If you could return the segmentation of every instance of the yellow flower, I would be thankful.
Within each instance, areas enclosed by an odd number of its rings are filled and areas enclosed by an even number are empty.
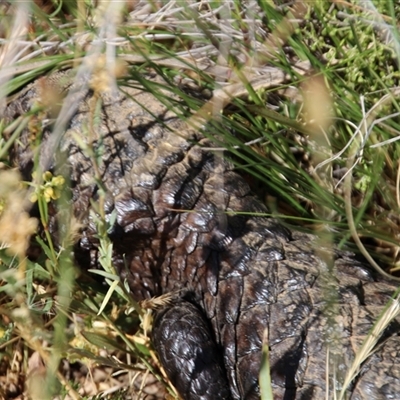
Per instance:
[[[50,182],[52,180],[53,176],[51,172],[49,171],[47,171],[43,173],[43,181],[46,182]]]
[[[52,185],[58,187],[62,187],[64,185],[65,181],[64,177],[60,175],[55,177],[52,180]]]
[[[65,184],[65,180],[63,176],[59,175],[59,176],[54,177],[50,171],[47,171],[42,175],[43,181],[42,185],[37,185],[35,192],[30,195],[30,201],[34,203],[42,196],[47,203],[53,200],[58,199],[61,195],[61,190]]]
[[[46,202],[50,202],[51,199],[55,199],[55,196],[54,191],[52,187],[45,187],[43,192],[43,196],[44,196]]]

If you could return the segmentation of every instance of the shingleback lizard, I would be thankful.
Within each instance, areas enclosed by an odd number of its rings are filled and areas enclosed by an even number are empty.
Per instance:
[[[101,119],[93,124],[94,138],[87,138],[93,112],[93,93],[84,89],[77,97],[78,110],[72,113],[58,146],[64,156],[70,179],[74,212],[83,224],[82,235],[75,247],[76,262],[84,269],[98,264],[97,242],[94,236],[95,225],[89,214],[90,200],[98,198],[99,191],[93,179],[95,173],[89,157],[81,149],[75,139],[77,134],[86,144],[90,140],[96,149],[103,145],[100,173],[107,191],[105,210],[108,219],[114,211],[117,217],[110,234],[114,246],[113,261],[121,276],[129,282],[132,296],[138,301],[168,293],[175,295],[173,303],[157,312],[153,335],[154,345],[172,381],[185,399],[259,399],[258,379],[263,341],[269,346],[273,399],[324,399],[328,385],[332,396],[334,384],[338,389],[361,344],[396,288],[394,284],[378,277],[349,253],[326,249],[326,253],[332,257],[332,265],[313,252],[318,240],[314,236],[287,230],[277,220],[250,215],[267,211],[264,205],[252,195],[248,185],[234,170],[232,165],[211,151],[201,149],[211,144],[200,132],[192,131],[152,95],[138,88],[123,87],[124,93],[102,95]],[[348,399],[394,399],[400,397],[400,357],[399,318],[386,329],[374,354],[365,361],[346,394]],[[42,84],[34,83],[23,95],[9,105],[5,115],[12,120],[29,110],[33,102],[44,96]],[[15,164],[28,176],[32,164],[32,153],[28,144],[29,132],[25,131],[14,153]],[[41,152],[44,159],[51,153],[51,128],[46,128]]]

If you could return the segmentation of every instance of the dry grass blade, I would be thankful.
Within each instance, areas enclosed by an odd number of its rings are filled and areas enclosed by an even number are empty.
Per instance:
[[[1,48],[0,53],[0,115],[3,114],[5,106],[5,94],[1,90],[5,85],[8,79],[9,79],[13,76],[7,73],[7,68],[9,68],[16,62],[15,58],[18,58],[18,53],[21,49],[21,41],[28,31],[28,20],[29,16],[28,9],[28,4],[24,2],[18,3],[16,14],[13,22],[13,26],[8,38],[6,45]]]
[[[400,290],[398,290],[377,321],[369,334],[358,351],[352,365],[348,368],[341,392],[340,393],[339,400],[345,399],[344,398],[346,391],[353,379],[357,376],[364,361],[373,354],[375,348],[380,337],[393,320],[400,314]]]
[[[352,171],[356,163],[358,163],[361,157],[359,154],[363,152],[364,144],[368,138],[369,127],[368,129],[367,121],[375,115],[380,107],[387,102],[392,101],[392,96],[389,94],[383,97],[367,114],[363,113],[364,117],[357,130],[359,132],[363,131],[365,135],[361,135],[363,139],[359,146],[358,141],[354,141],[350,150],[350,155],[347,162],[347,172],[344,176],[345,186],[345,204],[346,214],[351,234],[360,251],[371,265],[374,268],[382,275],[390,279],[395,280],[400,282],[400,278],[391,275],[384,271],[371,256],[361,241],[357,231],[353,216],[352,203]]]
[[[269,358],[270,358],[269,353],[268,335],[268,331],[266,328],[264,332],[263,343],[263,351],[259,378],[260,388],[261,400],[273,400],[273,397],[271,381],[271,368]]]

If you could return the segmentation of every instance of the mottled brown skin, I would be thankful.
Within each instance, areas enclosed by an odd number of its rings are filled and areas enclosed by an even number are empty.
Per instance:
[[[258,375],[264,334],[270,349],[272,383],[275,399],[325,399],[327,358],[329,349],[330,391],[343,380],[343,375],[352,361],[356,350],[395,290],[395,285],[374,276],[369,269],[344,252],[330,251],[325,261],[313,251],[321,247],[315,236],[288,231],[274,219],[235,214],[235,212],[266,212],[264,205],[252,195],[246,182],[218,154],[202,149],[202,144],[211,145],[197,132],[192,132],[152,96],[137,89],[123,88],[133,99],[121,95],[103,97],[102,123],[96,128],[96,147],[102,142],[104,152],[101,174],[107,190],[106,213],[108,218],[114,210],[118,216],[110,235],[114,245],[114,262],[122,277],[128,280],[134,299],[140,300],[171,292],[181,292],[190,297],[189,305],[178,301],[183,316],[167,308],[159,314],[154,338],[169,371],[175,371],[182,365],[182,374],[172,378],[189,399],[259,399]],[[93,167],[75,142],[73,134],[78,134],[86,141],[84,125],[89,118],[90,94],[81,103],[61,141],[60,149],[66,155],[71,178],[74,212],[84,223],[83,235],[75,249],[77,259],[84,268],[98,265],[94,223],[89,215],[90,199],[98,199],[98,190],[93,181]],[[198,387],[191,386],[196,368],[184,368],[185,358],[176,359],[168,350],[174,345],[160,342],[163,330],[171,328],[171,338],[180,331],[173,331],[180,323],[190,325],[191,306],[200,312],[193,318],[193,325],[202,326],[197,317],[212,329],[204,334],[208,341],[213,338],[212,352],[220,352],[223,365],[215,367],[216,374],[227,375],[231,395],[226,395],[225,386],[222,382],[220,393],[204,391],[208,378],[198,377]],[[400,355],[399,320],[395,320],[385,333],[380,346],[373,356],[366,360],[348,392],[349,399],[395,399],[400,392]],[[30,102],[39,95],[33,88],[8,108],[6,115],[11,119],[28,109]],[[16,163],[27,171],[32,156],[25,147],[16,150]],[[198,354],[195,343],[201,347],[201,334],[187,331],[189,353]],[[48,153],[48,142],[43,141],[42,156]],[[337,297],[334,307],[328,300]],[[331,378],[336,370],[336,382]]]

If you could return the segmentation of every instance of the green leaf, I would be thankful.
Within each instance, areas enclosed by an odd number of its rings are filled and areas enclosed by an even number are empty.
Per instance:
[[[109,350],[126,352],[126,348],[122,346],[116,341],[112,338],[108,336],[101,334],[93,332],[85,331],[81,331],[82,336],[89,342],[94,345],[98,348],[101,349],[105,349]]]
[[[29,303],[32,298],[33,293],[32,289],[33,279],[33,271],[32,269],[28,269],[26,272],[25,276],[26,284],[26,290],[28,301]]]
[[[92,269],[90,269],[87,271],[104,277],[109,279],[113,281],[119,280],[119,276],[102,270]]]
[[[118,280],[114,280],[111,284],[109,290],[108,290],[104,299],[102,303],[98,312],[98,315],[100,315],[103,311],[107,305],[115,289],[118,287],[119,283],[119,278]]]
[[[50,248],[43,240],[40,236],[36,235],[35,239],[40,245],[48,258],[50,262],[52,262],[53,256],[52,252]]]

